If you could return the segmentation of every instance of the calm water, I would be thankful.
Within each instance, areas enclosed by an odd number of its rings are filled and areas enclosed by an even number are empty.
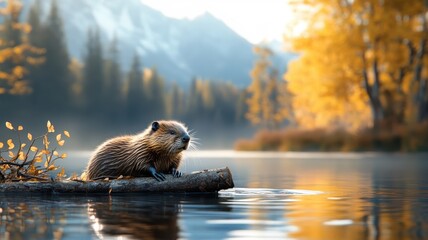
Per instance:
[[[233,174],[236,188],[214,194],[126,194],[107,196],[0,196],[0,239],[193,239],[266,239],[270,238],[283,239],[428,239],[428,154],[378,154],[278,153],[236,153],[228,151],[190,153],[181,168],[183,172],[229,166]],[[88,153],[74,153],[61,164],[73,171],[81,171]]]

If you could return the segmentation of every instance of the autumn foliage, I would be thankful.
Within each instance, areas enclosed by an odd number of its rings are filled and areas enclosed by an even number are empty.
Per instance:
[[[247,100],[248,110],[246,116],[247,119],[254,125],[269,129],[277,129],[282,126],[283,126],[285,121],[291,121],[292,115],[291,103],[292,97],[288,89],[287,82],[281,80],[278,75],[278,71],[272,63],[273,52],[267,46],[256,46],[253,50],[258,57],[250,73],[252,80],[251,85],[247,88],[248,96]]]
[[[292,113],[298,129],[286,129],[279,131],[260,131],[253,139],[238,141],[234,148],[242,150],[333,150],[337,151],[362,150],[381,150],[410,151],[427,149],[428,95],[428,5],[427,1],[411,0],[404,1],[396,0],[387,1],[367,0],[303,0],[293,2],[288,5],[294,8],[295,21],[291,22],[284,40],[291,50],[297,53],[298,57],[290,62],[284,78],[291,96]],[[249,102],[250,117],[253,109],[269,109],[269,105],[260,106]],[[262,88],[260,82],[253,81],[251,88]],[[251,73],[254,80],[254,73],[260,69],[256,66]],[[301,30],[295,30],[298,25]]]
[[[286,38],[292,49],[300,54],[299,58],[292,62],[285,77],[289,82],[290,89],[295,95],[293,103],[298,123],[305,127],[314,128],[336,126],[353,130],[371,127],[377,130],[383,127],[390,128],[394,125],[419,123],[428,119],[428,86],[428,53],[426,49],[428,38],[427,16],[428,8],[426,1],[412,0],[401,1],[397,0],[386,1],[366,0],[347,1],[329,0],[296,1],[295,8],[306,28],[299,34],[290,34]]]
[[[50,173],[59,170],[55,177],[59,179],[65,176],[65,171],[62,167],[61,171],[55,164],[57,160],[67,158],[67,153],[58,153],[58,148],[63,146],[65,143],[65,139],[70,137],[69,131],[64,131],[55,136],[55,142],[51,143],[50,137],[56,132],[54,126],[49,120],[47,123],[47,130],[42,136],[35,137],[29,132],[25,134],[23,126],[14,127],[10,122],[6,122],[5,125],[8,130],[14,133],[16,137],[7,139],[5,142],[0,142],[0,182],[19,181],[31,181],[35,180],[40,181],[48,181],[52,180]]]
[[[20,22],[20,16],[22,9],[22,5],[17,0],[8,0],[3,8],[0,8],[0,15],[2,19],[2,23],[0,26],[0,94],[8,93],[11,94],[26,94],[32,91],[28,79],[26,78],[28,74],[28,66],[39,64],[44,61],[42,54],[44,53],[44,49],[33,47],[28,41],[28,40],[21,37],[23,33],[28,34],[31,30],[31,26],[28,24]]]

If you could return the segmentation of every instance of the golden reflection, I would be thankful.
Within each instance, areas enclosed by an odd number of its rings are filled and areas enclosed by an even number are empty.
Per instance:
[[[395,173],[388,170],[378,172],[370,170],[355,171],[355,168],[368,168],[351,162],[343,162],[337,161],[332,164],[327,161],[321,164],[303,160],[295,161],[271,161],[267,158],[263,161],[254,161],[251,165],[247,187],[251,189],[260,188],[267,188],[297,190],[310,190],[323,192],[321,194],[288,196],[288,198],[297,201],[285,201],[282,208],[284,228],[293,227],[293,231],[284,232],[284,237],[296,239],[422,239],[424,235],[423,231],[428,225],[416,216],[421,216],[417,209],[423,209],[425,202],[416,200],[420,194],[415,186],[408,186],[415,183],[415,178],[422,178],[409,171],[402,173]],[[260,196],[248,211],[249,219],[256,220],[271,218],[274,210],[262,207],[264,196]],[[387,177],[395,174],[401,174],[401,178]],[[252,226],[250,229],[257,230],[257,226]],[[276,203],[272,201],[271,208]]]
[[[291,206],[293,211],[284,211],[284,218],[289,219],[291,224],[297,226],[299,230],[290,234],[291,238],[306,239],[394,239],[400,240],[414,239],[417,229],[421,230],[412,218],[414,213],[407,197],[410,193],[405,189],[402,196],[391,196],[391,190],[384,190],[397,183],[377,181],[377,176],[364,176],[350,172],[336,172],[330,168],[327,169],[310,169],[301,177],[297,175],[291,188],[317,190],[324,192],[324,194],[299,197],[301,201]]]
[[[33,204],[29,204],[20,201],[26,198],[22,197],[18,199],[15,197],[1,196],[0,213],[0,239],[10,240],[11,239],[53,239],[58,240],[63,238],[63,230],[65,226],[66,210],[59,208],[49,208],[49,212],[43,205]]]

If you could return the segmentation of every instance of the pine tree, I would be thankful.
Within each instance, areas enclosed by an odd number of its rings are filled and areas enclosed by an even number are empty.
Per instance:
[[[94,30],[90,29],[88,33],[88,36],[86,48],[86,55],[84,60],[83,79],[83,95],[85,104],[85,113],[92,115],[99,115],[103,113],[95,110],[99,107],[103,105],[104,81],[104,72],[103,67],[104,61],[102,47],[100,40],[99,33],[98,29]]]
[[[44,75],[46,74],[42,68],[42,66],[45,61],[45,57],[37,59],[33,57],[33,62],[38,64],[28,64],[29,72],[29,79],[33,90],[30,103],[32,104],[32,108],[40,111],[39,107],[43,106],[44,100],[45,102],[43,91],[44,91],[45,77]],[[44,48],[45,42],[45,29],[41,20],[40,17],[42,14],[41,10],[40,1],[36,0],[30,8],[28,16],[28,22],[32,29],[28,36],[28,40],[30,44],[40,49],[45,53],[46,52]]]
[[[40,17],[42,14],[41,4],[40,0],[36,0],[31,6],[29,12],[28,11],[27,21],[28,23],[31,27],[31,31],[28,35],[28,37],[29,43],[37,47],[43,47],[43,43],[45,39],[43,30],[43,26],[42,19],[41,21]]]
[[[147,104],[149,110],[151,115],[154,119],[164,118],[166,114],[165,95],[163,78],[160,76],[155,68],[152,69],[146,69],[152,73],[150,73],[148,79],[144,79],[146,84],[145,89],[146,96],[148,97]]]
[[[122,105],[121,107],[123,94],[121,90],[121,82],[122,78],[121,69],[118,61],[120,56],[119,55],[119,51],[117,45],[117,40],[118,39],[114,38],[110,45],[109,49],[105,63],[105,79],[103,97],[104,105],[104,110],[113,121],[118,121],[120,117],[121,113]]]
[[[44,44],[43,46],[46,52],[45,61],[41,67],[44,74],[42,81],[44,82],[42,89],[50,94],[45,94],[45,101],[51,103],[44,107],[50,112],[57,112],[61,109],[68,109],[71,98],[71,81],[69,69],[70,60],[64,36],[63,23],[56,0],[52,0],[49,14],[46,22],[44,36]]]
[[[168,95],[168,99],[166,107],[168,117],[176,119],[176,118],[181,119],[183,115],[184,117],[185,111],[185,103],[186,105],[185,99],[185,95],[182,89],[178,86],[176,82],[173,82],[172,85],[170,94]]]
[[[189,120],[201,118],[203,113],[203,106],[202,93],[201,95],[199,84],[200,86],[200,80],[196,78],[193,78],[190,85],[189,89],[187,106],[186,113],[186,120]]]
[[[145,94],[143,80],[143,76],[142,67],[140,62],[140,58],[137,53],[133,59],[131,67],[127,77],[126,106],[126,111],[127,121],[132,123],[141,122],[144,116],[143,114],[145,111],[149,112],[149,109],[145,109],[147,102],[147,98]]]

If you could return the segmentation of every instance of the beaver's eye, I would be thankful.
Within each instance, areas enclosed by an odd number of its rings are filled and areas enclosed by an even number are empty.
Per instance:
[[[168,132],[172,135],[175,135],[177,133],[173,130],[171,130]]]

